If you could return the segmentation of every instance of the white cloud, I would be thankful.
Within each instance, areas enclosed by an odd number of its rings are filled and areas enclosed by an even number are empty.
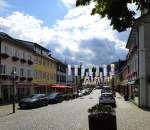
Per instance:
[[[66,7],[69,8],[70,8],[75,5],[76,1],[77,0],[61,0]]]
[[[111,23],[106,18],[102,19],[97,15],[91,16],[90,13],[93,5],[82,7],[81,7],[70,9],[68,13],[65,15],[63,20],[58,20],[56,24],[51,28],[44,25],[43,21],[38,19],[35,17],[19,12],[13,12],[10,16],[4,17],[0,17],[0,29],[17,38],[30,41],[36,42],[41,44],[41,45],[50,47],[50,49],[52,49],[54,53],[56,53],[62,58],[64,54],[66,57],[74,62],[75,61],[94,64],[92,63],[94,62],[95,64],[94,58],[96,58],[96,56],[99,56],[99,59],[105,54],[101,53],[103,55],[98,55],[98,50],[93,49],[93,45],[91,49],[91,44],[89,44],[89,46],[84,45],[86,48],[83,47],[83,41],[95,41],[91,39],[99,39],[100,42],[105,41],[106,41],[113,45],[115,49],[113,50],[119,50],[119,56],[117,52],[114,55],[114,59],[112,58],[113,60],[119,58],[120,56],[120,50],[125,51],[124,47],[126,43],[119,38],[119,34],[115,31],[111,29],[113,28],[109,25]],[[105,56],[109,56],[111,55],[106,53],[113,53],[106,50],[110,50],[106,47],[101,46],[98,48],[102,51],[103,50],[106,54]],[[98,60],[97,63],[103,63],[105,59],[104,60]],[[64,2],[69,3],[69,4],[73,3],[73,0],[69,2],[64,0]]]
[[[142,13],[138,10],[137,9],[138,7],[139,6],[134,3],[131,3],[127,5],[129,9],[136,12],[135,18],[139,17],[141,14]]]
[[[5,1],[7,0],[0,0],[0,11],[4,11],[9,7],[11,6]]]
[[[5,31],[12,35],[13,36],[17,38],[24,39],[22,40],[27,40],[37,42],[42,42],[46,43],[50,40],[53,33],[53,30],[52,30],[47,27],[42,27],[43,23],[42,21],[32,16],[28,15],[24,15],[23,13],[17,12],[13,12],[12,15],[9,16],[4,18],[2,17],[0,17],[0,29]]]

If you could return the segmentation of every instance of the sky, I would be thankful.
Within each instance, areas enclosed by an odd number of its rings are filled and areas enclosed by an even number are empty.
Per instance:
[[[30,0],[0,0],[0,31],[7,33],[11,36],[20,39],[35,42],[51,50],[52,56],[56,57],[64,62],[65,60],[69,64],[77,64],[81,63],[86,65],[90,64],[94,65],[107,64],[117,61],[120,59],[125,59],[127,52],[125,48],[129,33],[129,29],[125,32],[119,33],[113,29],[110,25],[110,21],[106,18],[102,18],[98,15],[90,16],[91,10],[94,5],[94,3],[88,6],[80,7],[75,7],[75,0]]]

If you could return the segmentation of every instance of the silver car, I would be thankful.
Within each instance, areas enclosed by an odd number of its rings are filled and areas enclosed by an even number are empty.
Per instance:
[[[109,92],[106,93],[102,93],[99,99],[99,103],[105,105],[111,105],[112,107],[116,107],[116,102],[114,97],[112,93],[107,93]]]

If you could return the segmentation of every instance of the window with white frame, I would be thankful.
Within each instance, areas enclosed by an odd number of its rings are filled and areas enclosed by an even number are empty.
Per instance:
[[[0,74],[5,74],[6,72],[6,66],[4,65],[0,65]]]
[[[23,57],[25,60],[25,52],[22,52]]]
[[[31,77],[31,70],[29,68],[27,71],[27,76],[30,77]]]
[[[8,47],[9,46],[5,45],[4,50],[5,53],[9,52],[8,51]]]
[[[22,67],[20,70],[20,76],[24,76],[24,69]]]
[[[17,70],[15,66],[12,67],[12,72],[16,72]]]

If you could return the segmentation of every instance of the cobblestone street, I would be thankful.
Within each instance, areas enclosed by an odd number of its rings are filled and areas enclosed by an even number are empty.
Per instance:
[[[19,110],[14,114],[9,114],[11,111],[11,106],[6,106],[6,110],[4,110],[5,105],[0,107],[0,130],[87,130],[88,128],[88,111],[87,113],[88,108],[98,103],[98,97],[100,93],[99,90],[95,90],[91,95],[85,96],[84,97],[69,101],[64,101],[64,102],[35,109],[27,110]],[[138,107],[133,104],[129,102],[125,102],[121,96],[117,94],[116,98],[117,102],[117,120],[118,130],[149,130],[150,126],[150,112],[139,109]]]

